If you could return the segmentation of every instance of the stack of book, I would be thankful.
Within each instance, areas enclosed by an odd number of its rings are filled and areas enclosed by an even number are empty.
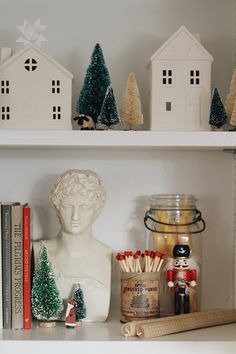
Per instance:
[[[0,244],[1,248],[0,257],[2,257],[0,264],[2,270],[0,273],[0,288],[0,301],[0,328],[9,329],[31,329],[31,276],[30,257],[31,209],[27,204],[21,204],[17,202],[11,203],[2,202],[0,205],[1,211],[1,240]]]

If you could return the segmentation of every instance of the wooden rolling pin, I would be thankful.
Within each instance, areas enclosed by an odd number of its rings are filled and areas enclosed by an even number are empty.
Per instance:
[[[173,316],[165,318],[158,318],[155,322],[136,325],[136,335],[140,338],[146,339],[165,335],[175,333],[196,329],[204,328],[214,326],[236,322],[236,309],[230,310],[213,310],[205,311]]]
[[[151,338],[184,331],[203,328],[236,322],[236,309],[229,310],[225,310],[217,309],[215,310],[211,310],[186,314],[167,317],[147,320],[135,321],[125,323],[121,327],[121,334],[127,337],[136,335],[140,338]]]

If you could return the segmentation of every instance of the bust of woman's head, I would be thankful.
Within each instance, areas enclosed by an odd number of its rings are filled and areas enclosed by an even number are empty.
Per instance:
[[[59,177],[57,183],[53,188],[50,195],[51,200],[55,207],[62,227],[62,230],[70,234],[78,234],[87,229],[93,223],[100,212],[106,200],[106,193],[105,189],[102,185],[99,176],[94,171],[84,170],[68,170]]]

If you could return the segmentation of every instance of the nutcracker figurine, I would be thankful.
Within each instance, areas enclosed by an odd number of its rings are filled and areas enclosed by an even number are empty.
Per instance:
[[[77,303],[75,300],[70,300],[67,304],[66,314],[65,325],[67,328],[75,328],[76,324],[76,307],[75,307]]]
[[[170,288],[174,288],[174,311],[176,315],[183,313],[190,313],[190,305],[189,288],[197,285],[196,281],[197,273],[196,269],[190,269],[189,259],[190,253],[190,249],[188,245],[175,245],[173,251],[173,257],[174,255],[173,264],[173,269],[167,270],[168,286]]]

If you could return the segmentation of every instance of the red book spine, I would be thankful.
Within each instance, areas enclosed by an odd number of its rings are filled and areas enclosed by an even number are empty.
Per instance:
[[[30,230],[31,222],[30,211],[30,207],[24,207],[23,210],[23,257],[24,265],[23,270],[24,268],[23,275],[23,307],[24,311],[23,326],[24,329],[31,329],[31,281],[30,258]]]

